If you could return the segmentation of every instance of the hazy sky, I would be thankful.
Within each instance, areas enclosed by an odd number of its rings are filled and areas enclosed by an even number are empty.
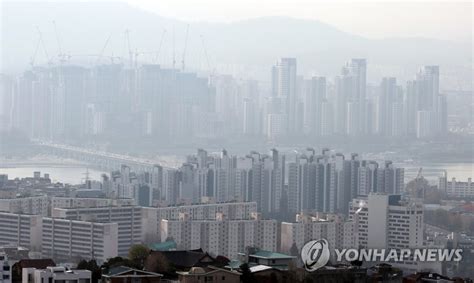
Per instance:
[[[336,0],[332,1],[310,0],[157,0],[124,0],[131,4],[146,10],[168,17],[191,21],[227,22],[265,16],[288,16],[306,19],[316,19],[335,26],[342,30],[360,35],[374,38],[389,37],[425,37],[465,41],[472,39],[472,23],[473,5],[471,1],[460,2],[446,1],[442,2],[426,1],[386,1],[380,0],[376,2]]]

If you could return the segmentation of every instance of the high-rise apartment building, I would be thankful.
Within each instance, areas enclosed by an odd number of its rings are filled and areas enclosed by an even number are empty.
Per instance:
[[[281,251],[285,253],[290,253],[295,246],[300,252],[304,244],[312,240],[326,239],[328,241],[330,250],[355,247],[354,242],[355,237],[351,234],[353,230],[353,222],[344,220],[343,216],[331,214],[311,216],[313,215],[298,214],[295,222],[281,222]]]
[[[172,239],[177,243],[178,248],[187,250],[201,248],[206,251],[215,256],[222,255],[232,259],[236,259],[238,254],[245,251],[247,247],[257,247],[265,250],[276,251],[277,247],[277,235],[278,229],[276,220],[263,220],[257,213],[250,219],[234,220],[226,219],[225,215],[218,213],[215,220],[191,220],[187,214],[181,214],[179,220],[161,220],[161,239]]]
[[[147,223],[143,227],[143,242],[155,242],[164,241],[165,239],[161,238],[161,228],[160,224],[162,220],[171,220],[169,221],[179,220],[181,215],[186,215],[188,220],[215,220],[217,215],[222,215],[229,220],[240,220],[251,219],[252,215],[257,212],[257,203],[253,202],[230,202],[226,203],[217,203],[185,205],[162,207],[154,207],[142,208],[142,219],[143,223]]]
[[[440,192],[448,196],[459,198],[470,198],[474,197],[474,185],[471,178],[468,178],[467,181],[458,181],[454,177],[450,180],[448,180],[446,171],[439,179],[438,188]]]
[[[393,195],[382,193],[371,193],[368,197],[353,199],[350,205],[350,220],[354,222],[354,236],[360,248],[393,249],[406,249],[423,248],[424,231],[423,208],[423,204],[412,200],[406,200],[402,199],[401,195]],[[408,259],[400,263],[393,263],[405,267],[416,269],[417,263],[412,261],[412,259]]]
[[[298,125],[297,112],[298,108],[297,85],[297,65],[296,58],[281,58],[272,69],[272,96],[280,98],[283,105],[281,113],[286,118],[285,133],[293,133],[302,127]]]
[[[0,130],[5,131],[10,130],[12,126],[12,118],[13,96],[13,90],[14,80],[7,76],[2,74],[0,77]]]
[[[380,92],[378,97],[377,120],[377,131],[380,135],[387,136],[400,136],[400,130],[396,123],[399,121],[403,114],[400,109],[401,98],[398,94],[398,90],[396,78],[392,77],[387,78],[383,78],[380,87]]]
[[[446,133],[447,129],[447,114],[446,97],[440,94],[439,83],[439,66],[423,66],[416,75],[415,93],[409,93],[412,95],[417,95],[415,99],[411,99],[408,103],[413,106],[413,100],[414,100],[415,110],[416,111],[415,130],[417,138],[430,138],[437,135]],[[411,110],[409,115],[412,115],[413,110]],[[411,90],[413,86],[409,85]],[[407,91],[409,90],[407,85]]]
[[[367,68],[365,59],[352,59],[343,67],[340,75],[335,78],[335,97],[334,101],[335,107],[335,133],[345,135],[356,136],[366,134],[370,132],[369,126],[371,115],[367,112],[368,108],[368,102],[366,98],[366,79]]]
[[[59,260],[76,260],[94,258],[100,262],[104,262],[108,259],[118,255],[119,237],[119,225],[116,223],[99,223],[88,221],[81,221],[53,218],[42,218],[42,234],[40,239],[42,250],[42,256],[48,258],[53,258]]]
[[[405,136],[424,139],[438,136],[447,132],[447,98],[439,91],[439,66],[423,66],[412,81],[408,81],[405,87],[397,86],[396,77],[384,77],[378,87],[367,86],[367,60],[362,58],[351,59],[343,66],[339,75],[334,79],[318,76],[307,78],[297,75],[297,58],[281,58],[272,68],[271,85],[262,88],[256,80],[241,80],[228,75],[214,75],[209,78],[198,77],[195,73],[166,68],[156,64],[142,64],[131,69],[115,63],[98,65],[90,68],[68,64],[54,67],[36,67],[16,77],[5,77],[1,79],[2,91],[0,97],[8,107],[1,110],[2,127],[19,129],[29,137],[63,142],[75,138],[89,138],[112,137],[125,131],[138,138],[159,137],[159,143],[214,138],[219,136],[257,139],[265,138],[272,142],[300,137],[339,136],[361,137],[375,135],[389,138]]]
[[[297,154],[294,162],[288,162],[288,178],[287,182],[288,192],[288,210],[295,213],[303,211],[313,211],[348,214],[348,203],[354,198],[360,195],[367,195],[372,192],[402,193],[404,186],[404,169],[395,167],[390,161],[386,161],[380,168],[378,163],[374,161],[360,160],[358,154],[352,154],[348,159],[342,153],[331,154],[329,149],[324,149],[320,155],[316,155],[313,149],[301,154]]]
[[[118,226],[118,248],[117,246],[118,255],[122,256],[126,256],[130,247],[135,244],[142,243],[143,231],[145,223],[142,223],[142,208],[138,206],[127,206],[115,207],[111,206],[109,207],[81,208],[57,208],[53,209],[52,216],[54,218],[60,218],[68,220],[87,221],[98,223],[116,223]]]
[[[305,125],[309,134],[313,136],[322,136],[323,120],[323,104],[327,98],[327,83],[325,77],[312,77],[311,79],[305,82],[305,106],[304,110],[305,116]]]
[[[42,227],[42,216],[38,215],[17,214],[0,212],[0,227],[2,227],[0,233],[0,245],[5,246],[9,245],[26,247],[33,251],[37,252],[41,251]]]

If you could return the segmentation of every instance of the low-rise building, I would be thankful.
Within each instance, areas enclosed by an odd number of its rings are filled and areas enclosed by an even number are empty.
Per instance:
[[[213,282],[240,283],[240,279],[241,273],[234,270],[228,270],[212,266],[204,267],[194,267],[187,271],[181,271],[177,272],[178,276],[179,283],[190,283]]]
[[[292,256],[280,253],[257,249],[249,249],[248,253],[240,253],[239,255],[241,262],[247,262],[251,266],[263,265],[267,266],[281,270],[288,270],[290,265],[296,258],[296,256]]]
[[[9,258],[9,256],[5,253],[0,251],[0,283],[11,283],[12,281],[12,267],[13,265],[16,261]]]
[[[27,281],[31,283],[33,280],[33,275],[31,270],[38,269],[45,269],[49,266],[56,266],[56,263],[51,259],[22,259],[13,265],[12,271],[13,277],[15,282],[22,281],[22,278],[28,278]]]
[[[186,250],[164,251],[151,251],[145,261],[145,270],[155,272],[161,272],[158,270],[160,263],[165,262],[170,265],[178,271],[187,271],[194,267],[206,267],[210,265],[217,266],[224,266],[228,264],[228,260],[218,257],[217,258],[213,257],[206,252],[201,249],[194,250]]]
[[[60,266],[52,266],[45,269],[27,268],[23,270],[22,283],[64,283],[64,282],[71,283],[91,283],[91,271],[87,270],[69,270],[64,267]]]
[[[119,266],[111,269],[107,274],[103,274],[101,279],[102,283],[159,283],[161,280],[162,274],[147,271],[139,270],[128,267],[123,266]]]
[[[13,266],[19,261],[23,258],[28,258],[28,249],[20,247],[14,246],[6,246],[4,247],[0,247],[0,283],[9,283],[13,282],[14,278],[14,271]]]

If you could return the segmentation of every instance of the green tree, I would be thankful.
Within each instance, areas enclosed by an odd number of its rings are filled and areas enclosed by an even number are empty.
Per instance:
[[[83,269],[91,271],[91,275],[92,279],[91,282],[93,283],[97,283],[101,277],[102,273],[102,271],[100,267],[98,266],[97,262],[93,259],[89,260],[91,261],[82,260],[78,263],[77,268],[79,269]]]
[[[134,245],[129,249],[128,256],[129,260],[136,264],[140,269],[142,269],[145,261],[148,256],[150,252],[150,250],[147,246],[139,244],[135,245]]]
[[[107,274],[111,268],[120,266],[124,266],[134,268],[140,268],[136,264],[127,258],[123,258],[119,256],[111,258],[110,258],[105,262],[104,262],[102,266],[105,275],[106,274]]]
[[[83,260],[80,261],[77,265],[77,269],[87,269],[88,266],[88,262],[87,261],[83,259]]]

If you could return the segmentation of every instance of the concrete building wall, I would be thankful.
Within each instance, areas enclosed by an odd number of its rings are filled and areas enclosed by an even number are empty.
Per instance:
[[[32,251],[41,251],[41,241],[42,219],[40,215],[29,215],[6,213],[0,213],[0,245],[15,245],[29,248]]]
[[[63,219],[47,218],[43,218],[42,249],[42,253],[43,257],[50,257],[58,260],[73,260],[94,258],[101,262],[105,262],[108,258],[117,256],[119,243],[118,232],[118,224],[114,223],[98,223]]]

